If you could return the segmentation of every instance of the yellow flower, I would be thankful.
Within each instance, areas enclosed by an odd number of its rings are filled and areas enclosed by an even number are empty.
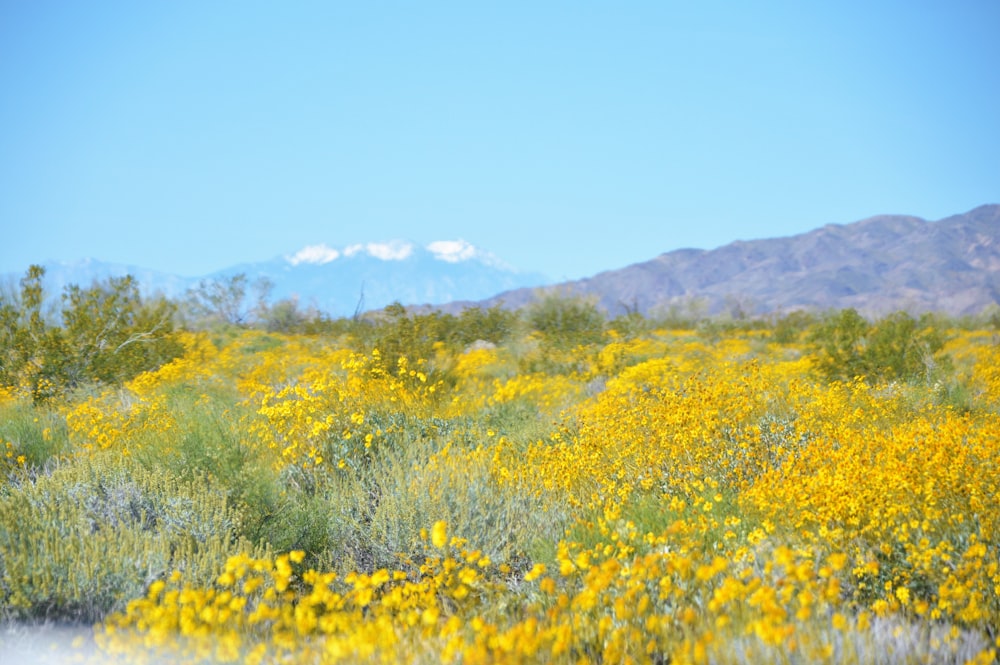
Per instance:
[[[439,520],[432,526],[431,539],[432,543],[436,548],[443,549],[447,543],[447,524],[444,520]]]
[[[533,568],[525,575],[524,580],[529,582],[534,580],[546,572],[546,565],[543,563],[538,563],[533,566]]]
[[[164,588],[165,584],[163,580],[157,580],[150,585],[147,596],[151,600],[156,600]]]
[[[842,613],[838,612],[833,615],[832,620],[832,624],[835,629],[842,632],[847,630],[848,626],[848,620]]]
[[[356,602],[359,607],[365,607],[371,603],[373,596],[373,590],[370,588],[362,588],[357,591],[356,598]]]
[[[424,626],[432,626],[437,623],[439,616],[439,610],[435,607],[428,607],[421,614],[421,621]]]
[[[842,570],[847,565],[848,557],[845,553],[835,553],[828,556],[828,561],[833,570],[838,571]]]

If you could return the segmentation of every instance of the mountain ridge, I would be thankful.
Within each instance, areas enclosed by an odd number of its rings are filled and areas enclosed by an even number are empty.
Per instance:
[[[88,260],[47,264],[46,290],[58,294],[67,283],[88,284],[96,279],[133,274],[145,293],[161,292],[169,297],[180,297],[203,280],[224,279],[243,272],[251,283],[260,276],[273,282],[272,299],[292,299],[332,316],[349,316],[357,311],[378,310],[393,302],[402,302],[414,311],[458,312],[472,306],[520,308],[549,293],[590,298],[611,317],[631,311],[653,316],[679,311],[688,315],[760,315],[797,310],[855,309],[871,317],[899,310],[966,315],[1000,304],[1000,205],[989,204],[933,222],[911,215],[877,215],[846,224],[829,224],[792,236],[736,241],[711,249],[680,248],[622,268],[604,270],[590,277],[553,284],[540,274],[514,270],[494,255],[462,240],[436,241],[423,246],[404,240],[356,244],[338,248],[321,243],[266,261],[240,264],[199,277],[184,277],[139,267]]]
[[[493,254],[461,240],[435,241],[422,246],[405,239],[352,245],[337,249],[324,244],[308,246],[292,254],[279,255],[269,260],[238,264],[200,276],[185,277],[132,265],[85,259],[45,262],[46,273],[43,283],[49,298],[57,297],[68,284],[88,285],[97,280],[133,274],[143,295],[161,294],[170,298],[183,298],[188,290],[196,288],[204,281],[221,281],[243,273],[251,284],[264,277],[271,283],[270,301],[289,299],[332,316],[350,316],[359,308],[380,309],[394,302],[425,302],[441,304],[457,300],[480,299],[511,288],[542,285],[548,281],[542,274],[515,270]],[[21,276],[10,273],[4,276],[9,284],[15,284]]]
[[[522,289],[508,291],[478,302],[457,304],[451,310],[472,306],[521,308],[543,294],[553,292],[594,299],[598,307],[613,317],[633,310],[647,315],[687,309],[699,314],[729,313],[760,315],[782,311],[854,308],[867,315],[878,316],[897,310],[918,312],[933,311],[954,315],[974,314],[991,305],[1000,305],[1000,205],[989,204],[932,222],[912,215],[878,215],[848,224],[829,224],[801,234],[755,240],[738,240],[711,250],[684,248],[663,253],[650,260],[536,290]]]

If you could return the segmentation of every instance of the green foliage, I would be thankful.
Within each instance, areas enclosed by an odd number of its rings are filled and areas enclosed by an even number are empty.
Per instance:
[[[487,427],[506,437],[509,441],[525,443],[545,439],[551,432],[552,423],[539,416],[541,412],[537,404],[526,398],[520,398],[498,404],[488,406],[482,410],[481,423]]]
[[[872,324],[867,321],[854,309],[845,309],[828,317],[817,326],[809,336],[815,354],[818,369],[831,379],[849,380],[862,375],[871,381],[888,380],[911,380],[930,377],[939,363],[944,361],[936,356],[943,346],[944,338],[940,323],[932,315],[925,315],[918,320],[903,312],[894,313]]]
[[[82,621],[97,621],[109,611],[122,609],[127,601],[141,595],[150,582],[179,570],[206,583],[212,580],[229,554],[252,549],[236,537],[239,519],[221,492],[206,490],[202,481],[181,481],[162,469],[148,470],[128,459],[87,455],[49,473],[7,488],[0,496],[0,612],[13,617]]]
[[[652,328],[652,322],[646,318],[636,309],[631,309],[625,313],[608,322],[608,328],[618,334],[619,337],[625,339],[632,339],[649,332]]]
[[[594,303],[582,298],[564,296],[552,293],[547,293],[529,307],[526,313],[527,323],[541,335],[546,344],[557,349],[571,349],[578,346],[599,343],[605,336],[605,318]]]
[[[454,534],[482,545],[485,553],[495,562],[520,566],[528,550],[537,539],[556,539],[566,526],[557,514],[541,510],[540,500],[526,489],[498,486],[491,471],[491,455],[485,452],[461,466],[450,463],[446,451],[449,446],[470,445],[458,423],[442,423],[435,425],[414,423],[397,433],[396,445],[384,448],[361,473],[332,476],[322,483],[320,493],[324,497],[330,519],[328,523],[330,550],[327,557],[343,570],[355,569],[369,572],[382,568],[397,568],[405,562],[400,554],[420,551],[424,545],[420,531],[439,519],[454,526]]]
[[[41,364],[40,351],[45,348],[47,326],[42,314],[43,292],[41,281],[44,275],[44,268],[33,264],[20,283],[21,289],[19,294],[4,294],[0,299],[0,385],[17,386],[26,384],[37,374]]]
[[[877,322],[872,331],[869,349],[870,361],[874,369],[882,375],[890,378],[913,379],[922,376],[929,379],[938,361],[935,356],[944,345],[945,338],[940,324],[933,315],[924,315],[918,320],[903,312],[897,312],[886,317]]]
[[[867,338],[870,328],[869,324],[855,309],[845,309],[828,318],[816,328],[809,338],[814,347],[817,358],[817,365],[820,371],[832,379],[849,380],[857,376],[865,376],[869,367],[866,361]]]
[[[183,347],[172,338],[175,306],[163,298],[142,301],[135,281],[130,275],[122,278],[110,278],[107,282],[84,289],[75,285],[68,286],[64,295],[62,349],[58,357],[62,370],[60,379],[71,386],[90,380],[106,383],[121,383],[148,369],[154,368],[178,356]]]
[[[146,435],[133,454],[137,462],[151,472],[161,469],[184,482],[207,484],[226,495],[230,503],[242,515],[237,534],[255,543],[269,543],[290,549],[298,544],[281,533],[283,528],[296,529],[283,513],[287,493],[278,474],[246,442],[244,429],[249,415],[242,406],[234,405],[235,395],[222,390],[206,393],[197,393],[187,387],[168,392],[168,407],[174,415],[174,424],[169,437],[156,432]]]
[[[6,462],[0,461],[0,467],[21,467],[31,470],[40,469],[52,460],[69,451],[69,444],[64,417],[56,410],[46,406],[33,407],[26,399],[11,403],[0,405],[0,455],[6,456]],[[24,459],[23,464],[15,462],[22,455]]]
[[[435,343],[455,344],[455,316],[434,312],[427,314],[409,314],[403,305],[397,302],[385,308],[383,317],[370,330],[370,335],[364,346],[366,352],[376,347],[379,351],[386,371],[394,372],[401,356],[410,359],[427,359],[433,356]]]
[[[517,313],[497,305],[487,309],[477,308],[468,308],[462,311],[456,323],[457,340],[463,347],[480,340],[500,345],[508,341],[518,330],[519,317]]]
[[[94,283],[90,288],[68,285],[62,295],[61,326],[50,325],[42,314],[44,269],[33,265],[22,280],[19,298],[0,301],[0,385],[21,387],[30,391],[36,402],[41,402],[88,382],[122,383],[147,370],[155,368],[180,354],[182,347],[175,337],[173,319],[176,309],[172,303],[162,298],[145,301],[141,298],[135,280],[129,276]]]
[[[429,360],[435,357],[437,344],[453,351],[463,348],[474,342],[481,340],[497,344],[502,343],[514,335],[518,328],[518,315],[496,306],[488,309],[472,308],[464,310],[459,316],[438,312],[432,312],[424,314],[408,312],[398,301],[386,307],[378,318],[366,321],[357,321],[350,325],[342,324],[354,340],[359,350],[369,354],[374,349],[378,349],[385,371],[395,372],[400,356],[411,360]],[[443,370],[431,366],[429,370]]]
[[[808,330],[815,325],[817,321],[815,315],[805,311],[798,310],[789,313],[776,320],[773,326],[772,339],[779,344],[791,344],[800,341],[801,336]]]
[[[266,309],[261,317],[263,326],[268,332],[278,332],[289,333],[299,330],[307,320],[307,315],[300,310],[296,299],[289,298],[278,301]]]

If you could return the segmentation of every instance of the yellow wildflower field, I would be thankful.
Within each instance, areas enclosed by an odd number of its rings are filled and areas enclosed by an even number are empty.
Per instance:
[[[89,520],[82,544],[94,533],[128,534],[163,546],[114,551],[114,538],[103,540],[101,556],[140,572],[99,610],[78,614],[93,621],[96,662],[317,663],[521,663],[996,662],[1000,643],[1000,348],[988,334],[951,330],[945,352],[952,361],[947,374],[914,381],[830,380],[820,375],[808,346],[796,340],[777,342],[768,330],[731,330],[708,336],[695,331],[653,330],[629,337],[611,334],[603,342],[540,352],[534,343],[457,349],[438,344],[427,358],[385,355],[332,337],[242,332],[220,343],[205,333],[185,333],[181,357],[118,388],[80,393],[43,413],[37,427],[65,440],[47,480],[25,478],[17,442],[0,441],[8,480],[0,496],[1,606],[11,616],[36,617],[65,598],[74,577],[51,572],[37,556],[55,560],[75,533],[66,526],[16,534],[14,510],[27,525],[56,496],[81,504],[67,520]],[[32,407],[8,389],[0,397],[5,414]]]

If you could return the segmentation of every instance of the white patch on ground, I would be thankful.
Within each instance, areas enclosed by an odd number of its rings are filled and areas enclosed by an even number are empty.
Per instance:
[[[105,662],[95,657],[96,651],[93,640],[93,630],[90,626],[48,624],[38,625],[18,624],[4,624],[0,631],[0,663],[31,665],[61,665],[75,663],[96,663],[100,665]]]

